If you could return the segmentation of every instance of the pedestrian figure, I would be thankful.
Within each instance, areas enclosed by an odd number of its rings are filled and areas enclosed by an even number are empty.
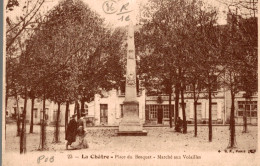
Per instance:
[[[87,135],[85,129],[84,131],[83,126],[79,126],[78,130],[77,128],[77,132],[76,141],[70,146],[74,149],[80,149],[87,148],[89,147],[87,142],[86,135]]]
[[[179,117],[178,117],[176,122],[175,131],[178,132],[182,132],[183,126],[183,120]]]
[[[68,125],[66,133],[66,138],[65,138],[67,141],[66,145],[66,149],[68,149],[69,144],[71,146],[72,143],[76,141],[77,130],[78,126],[77,128],[77,123],[75,119],[76,115],[72,115],[72,116]]]
[[[84,118],[85,116],[84,112],[83,114],[82,112],[81,117],[82,118],[78,119],[77,123],[77,127],[78,129],[81,125],[83,127],[83,131],[84,130],[86,123]]]

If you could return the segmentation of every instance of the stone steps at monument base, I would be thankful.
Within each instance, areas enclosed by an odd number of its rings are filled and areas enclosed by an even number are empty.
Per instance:
[[[141,131],[116,131],[117,135],[120,136],[147,136],[148,132],[145,130]]]

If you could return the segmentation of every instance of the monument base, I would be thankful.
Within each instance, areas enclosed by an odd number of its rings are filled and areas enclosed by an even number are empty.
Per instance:
[[[143,128],[140,122],[138,121],[134,122],[130,122],[124,121],[126,122],[121,122],[119,126],[119,131],[125,132],[132,131],[142,131],[143,129]]]
[[[123,113],[123,118],[120,124],[119,123],[119,128],[118,135],[147,135],[147,131],[143,130],[143,127],[141,122],[139,118],[138,105],[139,105],[137,101],[126,101],[124,102]]]

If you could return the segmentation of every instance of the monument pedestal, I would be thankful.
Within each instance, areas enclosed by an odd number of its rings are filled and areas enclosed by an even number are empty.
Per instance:
[[[123,118],[120,124],[119,123],[119,128],[118,135],[147,135],[147,131],[143,130],[143,127],[141,122],[139,118],[138,106],[139,106],[138,102],[136,101],[126,101],[124,102],[123,111]]]

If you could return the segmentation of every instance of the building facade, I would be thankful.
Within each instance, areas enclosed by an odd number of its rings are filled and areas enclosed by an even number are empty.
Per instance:
[[[158,102],[158,96],[147,96],[146,103],[146,121],[147,123],[156,124],[169,124],[169,96],[161,96],[163,102],[159,103]],[[213,98],[215,99],[212,99],[212,123],[219,124],[223,124],[224,118],[224,101],[223,94],[218,94],[218,95]],[[203,124],[207,123],[208,122],[209,112],[209,102],[207,98],[202,96],[197,102],[197,122]],[[185,96],[185,110],[186,120],[188,124],[190,124],[194,123],[194,101],[191,96],[190,97],[187,93]],[[172,117],[172,119],[174,119],[175,107],[175,103],[173,99],[171,103]],[[182,110],[181,103],[179,103],[179,115],[178,115],[182,120],[183,118],[183,114]],[[171,97],[174,99],[174,96]]]
[[[11,98],[8,100],[7,109],[7,116],[14,119],[17,118],[18,112],[19,109],[20,116],[22,114],[24,106],[24,101],[23,99],[19,99],[17,105],[17,101],[15,99]],[[57,121],[57,116],[58,104],[48,100],[46,100],[45,105],[45,118],[48,125],[56,124],[55,123],[56,119]],[[43,103],[41,100],[35,99],[33,113],[33,123],[36,124],[40,124],[40,123],[43,118]],[[27,100],[27,105],[26,118],[26,122],[29,123],[31,122],[31,112],[32,102],[31,100]],[[63,126],[65,125],[65,114],[66,106],[65,104],[61,104],[60,121],[60,125]],[[71,104],[69,107],[69,111],[68,115],[69,117],[74,114],[74,104]]]
[[[96,94],[93,101],[89,103],[85,103],[85,112],[87,113],[86,118],[90,125],[101,126],[118,126],[123,116],[123,110],[124,94],[116,90],[112,90],[103,95]],[[145,125],[169,125],[169,96],[164,95],[160,96],[160,100],[158,100],[158,96],[147,96],[144,89],[138,94],[137,99],[139,103],[139,117]],[[231,105],[231,99],[229,91],[219,91],[214,93],[212,100],[212,124],[229,124]],[[235,118],[236,124],[243,124],[243,115],[245,111],[247,115],[247,124],[257,124],[257,94],[256,94],[247,100],[243,97],[243,92],[239,92],[235,98]],[[198,124],[207,124],[209,115],[209,102],[207,98],[207,95],[202,93],[199,98],[197,106],[197,118]],[[185,97],[185,111],[187,123],[192,125],[194,122],[194,101],[191,93],[186,92]],[[53,124],[57,118],[57,112],[58,106],[56,103],[46,100],[46,118],[49,125]],[[39,124],[43,116],[42,105],[42,101],[36,99],[35,101],[33,118],[34,124]],[[7,109],[9,117],[14,117],[18,114],[16,101],[13,99],[9,99]],[[61,105],[60,124],[65,125],[65,111],[66,107],[64,103]],[[27,105],[27,112],[26,117],[28,123],[31,119],[31,100],[28,100]],[[69,105],[69,116],[74,115],[74,104]],[[18,104],[20,112],[22,114],[23,106],[23,99],[20,99]],[[172,120],[174,117],[174,96],[172,96]],[[179,117],[183,118],[182,114],[181,103],[179,103]]]
[[[103,125],[114,126],[118,126],[123,116],[123,103],[125,99],[125,96],[118,91],[116,90],[111,90],[106,96],[102,97],[100,95],[96,94],[93,101],[89,103],[88,104],[88,113],[87,117],[89,118],[93,117],[95,126],[96,125]],[[145,121],[145,92],[144,90],[137,95],[137,100],[139,103],[139,111],[138,109],[139,115],[139,117],[142,121],[144,125]]]

